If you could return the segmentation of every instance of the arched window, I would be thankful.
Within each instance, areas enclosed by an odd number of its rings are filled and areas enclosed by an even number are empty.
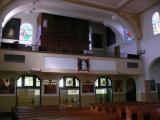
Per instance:
[[[134,41],[134,39],[132,33],[125,27],[123,27],[124,37],[124,42],[126,43],[130,43]]]
[[[101,76],[103,77],[99,77],[95,82],[95,86],[96,96],[96,102],[98,103],[102,103],[111,102],[112,100],[112,83],[111,79],[107,78],[109,77]]]
[[[159,12],[155,12],[152,17],[152,23],[153,31],[154,35],[156,35],[160,33],[160,19]]]
[[[31,24],[29,23],[23,23],[20,28],[20,39],[19,43],[22,44],[28,44],[28,45],[32,44],[33,34],[33,28]]]
[[[62,78],[59,82],[59,87],[62,88],[70,88],[71,87],[72,88],[79,87],[79,80],[75,77],[71,77],[73,76],[69,77],[66,77]]]

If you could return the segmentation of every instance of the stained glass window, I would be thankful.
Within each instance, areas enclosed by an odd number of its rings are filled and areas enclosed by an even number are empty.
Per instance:
[[[28,44],[28,45],[32,44],[32,41],[33,29],[32,25],[29,23],[23,23],[20,28],[20,39],[19,43],[22,44]]]
[[[155,12],[152,17],[152,23],[153,31],[154,35],[156,35],[160,33],[160,19],[159,12]]]
[[[35,79],[31,76],[25,76],[24,82],[24,86],[33,86],[33,79]]]
[[[124,27],[123,26],[124,36],[125,41],[123,42],[128,43],[133,42],[134,39],[133,36],[129,30],[128,32],[128,29]]]
[[[66,86],[69,87],[73,86],[73,78],[71,77],[67,77],[66,80]]]
[[[100,78],[100,86],[106,86],[107,84],[106,78]]]
[[[112,85],[112,81],[107,77],[99,77],[95,82],[95,87],[111,87]]]

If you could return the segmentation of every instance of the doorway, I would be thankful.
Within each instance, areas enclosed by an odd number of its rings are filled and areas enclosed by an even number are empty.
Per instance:
[[[41,103],[41,98],[40,100],[41,95],[41,91],[40,87],[41,83],[40,79],[36,76],[30,75],[22,75],[22,77],[21,75],[17,81],[16,88],[16,102],[17,106],[39,106]]]
[[[129,101],[136,101],[136,86],[135,82],[133,78],[129,78],[126,83],[126,100]]]
[[[99,77],[95,82],[96,97],[96,103],[101,103],[112,102],[112,84],[111,80],[107,77]]]
[[[59,93],[60,101],[59,101],[61,106],[72,107],[80,107],[80,93],[79,80],[75,77],[63,77],[59,82]]]

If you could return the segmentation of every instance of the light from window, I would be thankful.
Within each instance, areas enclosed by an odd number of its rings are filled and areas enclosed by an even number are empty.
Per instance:
[[[36,80],[36,87],[40,87],[40,81],[37,77]]]
[[[27,23],[23,23],[20,28],[20,39],[19,43],[22,44],[26,44],[31,45],[32,44],[32,40],[33,28],[31,24]]]
[[[112,84],[111,80],[109,78],[108,80],[108,86],[111,86]]]
[[[79,81],[80,80],[76,79],[76,87],[79,87]]]
[[[103,88],[101,89],[96,89],[96,94],[106,94],[107,93],[107,89]]]
[[[152,17],[152,24],[154,35],[156,35],[160,33],[160,19],[159,12],[155,12]]]
[[[64,82],[62,78],[59,82],[59,87],[62,87],[60,88],[64,87]]]
[[[22,87],[22,77],[20,77],[17,81],[17,87]]]
[[[98,78],[95,82],[95,86],[98,87]]]
[[[31,76],[25,76],[24,82],[24,86],[33,86],[33,79],[35,79]]]

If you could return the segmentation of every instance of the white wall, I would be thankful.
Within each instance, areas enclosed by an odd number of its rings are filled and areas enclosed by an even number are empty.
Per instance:
[[[70,55],[58,54],[48,53],[30,52],[24,51],[6,50],[2,50],[1,48],[0,53],[0,71],[31,71],[29,70],[45,72],[66,73],[80,73],[99,74],[116,74],[135,75],[142,75],[143,73],[143,69],[142,60],[123,59],[113,58],[102,57],[84,56]],[[5,54],[22,55],[26,56],[25,57],[25,62],[5,62],[4,60],[4,56]],[[78,71],[77,58],[85,59],[89,59],[89,61],[90,71]],[[128,62],[132,63],[136,63],[138,64],[138,68],[128,68],[127,65]],[[63,64],[67,62],[69,64]]]
[[[160,33],[159,35],[155,35],[153,34],[152,23],[152,16],[154,12],[158,11],[160,14],[160,5],[158,5],[153,8],[147,11],[141,15],[141,21],[143,36],[143,38],[144,39],[140,40],[140,46],[143,51],[144,48],[145,52],[145,53],[142,58],[143,58],[144,64],[145,69],[146,77],[145,79],[147,80],[151,79],[151,78],[148,72],[149,67],[152,61],[153,61],[157,58],[160,57]]]
[[[137,45],[135,41],[131,43],[128,43],[120,44],[120,49],[121,47],[120,52],[120,53],[124,53],[133,54],[137,54]]]

